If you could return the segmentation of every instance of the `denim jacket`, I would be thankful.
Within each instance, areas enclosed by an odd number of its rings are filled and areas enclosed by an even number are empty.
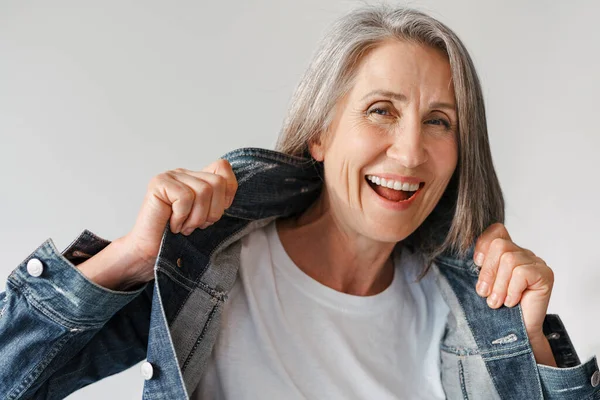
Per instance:
[[[61,399],[77,389],[125,369],[143,360],[144,399],[187,399],[197,387],[218,334],[220,317],[229,292],[235,281],[240,261],[240,238],[274,219],[302,212],[317,198],[322,183],[312,161],[263,149],[244,148],[230,152],[223,157],[231,163],[239,185],[233,204],[216,224],[187,236],[172,233],[166,225],[155,266],[155,279],[134,291],[114,291],[98,286],[84,277],[75,266],[102,250],[110,243],[85,229],[61,254],[50,239],[46,240],[9,275],[5,292],[0,294],[0,399]],[[560,320],[555,314],[546,316],[544,328],[559,368],[537,365],[525,330],[520,306],[493,310],[474,292],[479,269],[472,263],[473,247],[465,260],[446,253],[436,259],[429,273],[435,274],[439,288],[450,309],[440,346],[441,378],[447,399],[523,400],[548,399],[600,399],[600,376],[595,356],[582,365]]]

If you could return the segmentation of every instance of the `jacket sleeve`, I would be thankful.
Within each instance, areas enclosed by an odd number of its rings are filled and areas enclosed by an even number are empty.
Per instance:
[[[545,399],[576,400],[600,398],[600,375],[595,355],[582,365],[565,328],[559,316],[554,314],[547,314],[543,327],[544,333],[548,339],[556,362],[558,367],[554,367],[537,364]]]
[[[147,346],[153,284],[147,284],[134,290],[125,292],[106,289],[88,280],[75,266],[102,250],[110,243],[86,230],[62,253],[58,252],[51,239],[46,240],[9,275],[5,292],[0,293],[0,387],[0,399],[61,399],[78,389],[134,365],[145,357]]]

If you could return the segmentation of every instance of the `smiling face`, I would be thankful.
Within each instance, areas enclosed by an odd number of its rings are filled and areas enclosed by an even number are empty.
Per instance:
[[[416,230],[436,206],[453,174],[457,164],[457,118],[450,66],[447,58],[440,50],[406,41],[390,40],[382,43],[365,55],[357,69],[351,90],[337,102],[331,124],[316,143],[311,144],[310,151],[314,158],[324,162],[325,184],[322,198],[342,229],[383,242],[399,242]]]

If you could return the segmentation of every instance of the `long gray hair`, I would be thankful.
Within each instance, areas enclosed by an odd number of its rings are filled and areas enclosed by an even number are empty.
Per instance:
[[[385,5],[361,7],[344,16],[335,23],[320,44],[312,61],[301,80],[292,98],[291,104],[276,146],[277,150],[292,155],[307,156],[309,143],[326,131],[332,119],[335,104],[352,86],[357,66],[364,55],[383,41],[392,38],[409,41],[442,50],[448,57],[452,74],[458,118],[458,164],[445,192],[433,211],[421,225],[403,242],[414,245],[424,258],[426,264],[421,277],[427,273],[434,258],[447,251],[464,258],[474,241],[489,225],[495,222],[504,222],[504,200],[498,179],[494,169],[489,144],[484,104],[481,87],[474,65],[464,45],[453,31],[437,20],[419,11]]]

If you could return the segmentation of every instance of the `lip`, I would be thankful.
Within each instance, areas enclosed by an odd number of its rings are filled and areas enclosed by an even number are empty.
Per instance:
[[[420,184],[424,182],[424,180],[417,177],[402,176],[393,174],[383,173],[370,173],[365,175],[365,177],[371,175],[386,179],[387,180],[389,179],[408,183],[415,184],[415,183]]]
[[[419,188],[414,194],[411,198],[403,201],[397,202],[389,200],[377,194],[373,188],[369,184],[365,176],[365,184],[368,188],[368,190],[379,204],[385,208],[395,211],[401,211],[406,210],[412,205],[423,190],[424,184],[420,184]],[[387,179],[394,179],[393,176],[395,175],[386,175],[392,178],[387,178],[385,175],[376,175]],[[411,183],[418,183],[421,181],[415,180]],[[394,176],[398,177],[397,175]]]

